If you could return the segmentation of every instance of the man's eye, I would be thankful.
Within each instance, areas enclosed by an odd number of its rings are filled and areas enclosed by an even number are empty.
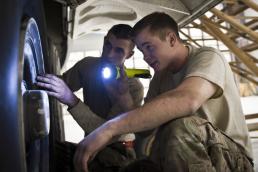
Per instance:
[[[146,48],[148,51],[153,51],[154,49],[154,47],[150,45],[147,45]]]
[[[124,52],[123,49],[118,48],[114,51],[116,51],[116,53],[123,53]]]

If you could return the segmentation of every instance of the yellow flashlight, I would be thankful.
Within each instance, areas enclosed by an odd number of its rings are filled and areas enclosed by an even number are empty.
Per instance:
[[[118,79],[120,76],[120,68],[112,64],[104,64],[102,70],[102,77],[105,79],[109,79],[113,78],[114,79]],[[125,68],[125,73],[128,78],[151,78],[151,75],[149,70],[147,69],[139,69],[129,68]]]

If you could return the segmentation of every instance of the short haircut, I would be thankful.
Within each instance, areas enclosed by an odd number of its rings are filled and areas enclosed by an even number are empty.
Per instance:
[[[114,25],[108,32],[108,34],[112,33],[117,38],[121,39],[125,39],[132,40],[133,36],[133,30],[131,26],[126,24],[116,24],[118,25]]]
[[[155,12],[146,16],[136,23],[133,28],[133,35],[134,37],[138,35],[140,32],[146,28],[149,28],[149,31],[153,34],[158,34],[161,40],[164,40],[165,38],[167,29],[169,29],[173,30],[177,37],[180,39],[178,31],[178,25],[174,19],[172,17],[165,13],[161,12]]]

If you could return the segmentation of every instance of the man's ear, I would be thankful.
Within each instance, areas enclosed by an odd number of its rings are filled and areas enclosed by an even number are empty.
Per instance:
[[[133,56],[134,52],[133,50],[132,50],[129,55],[128,55],[126,59],[128,59]]]
[[[170,31],[170,33],[169,31],[167,36],[171,47],[173,47],[175,45],[177,38],[175,33]]]

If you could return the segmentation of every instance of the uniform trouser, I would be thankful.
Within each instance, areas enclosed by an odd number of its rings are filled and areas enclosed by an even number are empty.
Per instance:
[[[156,134],[156,137],[152,147],[150,158],[159,168],[163,172],[175,172],[187,171],[198,172],[211,172],[215,171],[220,172],[248,172],[253,171],[253,166],[252,161],[245,153],[242,147],[240,146],[206,120],[195,116],[186,117],[173,120],[160,127]]]
[[[121,142],[116,142],[110,145],[109,145],[99,152],[93,160],[88,165],[90,172],[117,172],[124,166],[128,165],[130,162],[134,161],[136,157],[134,149],[129,147],[125,147]],[[77,145],[69,142],[59,142],[56,146],[56,170],[54,171],[61,172],[74,172],[73,159],[73,158]]]
[[[243,148],[237,145],[234,141],[219,130],[215,128],[212,124],[205,120],[194,116],[173,120],[160,127],[156,134],[155,140],[151,149],[151,154],[149,158],[136,161],[126,166],[127,163],[133,161],[134,157],[126,151],[128,153],[121,152],[125,157],[120,154],[118,150],[117,145],[106,148],[100,152],[97,158],[90,165],[92,172],[117,172],[121,168],[120,172],[179,172],[183,171],[198,172],[215,172],[213,171],[222,172],[253,172],[252,160],[245,155]]]
[[[134,149],[132,148],[125,147],[122,143],[118,142],[116,142],[106,147],[97,154],[93,161],[89,163],[89,171],[92,172],[118,172],[120,169],[136,159],[136,157]]]

